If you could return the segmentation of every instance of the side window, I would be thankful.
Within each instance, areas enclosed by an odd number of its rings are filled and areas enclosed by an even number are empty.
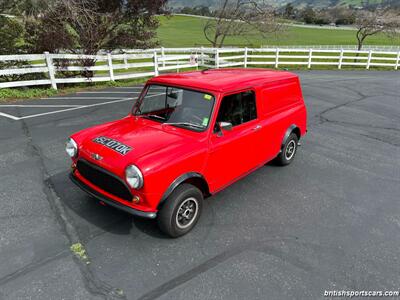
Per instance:
[[[256,103],[255,95],[253,91],[246,91],[248,92],[241,93],[242,97],[242,104],[243,112],[242,123],[244,123],[253,120],[257,118]]]
[[[217,118],[217,122],[228,122],[235,126],[242,124],[257,118],[256,103],[255,95],[253,91],[247,91],[236,94],[234,94],[224,97],[222,100]]]

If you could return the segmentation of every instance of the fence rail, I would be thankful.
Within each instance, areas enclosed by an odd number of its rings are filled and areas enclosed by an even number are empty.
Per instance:
[[[57,84],[111,81],[156,76],[163,72],[177,71],[200,67],[213,68],[236,67],[267,67],[304,66],[310,70],[313,66],[328,66],[340,69],[347,66],[368,69],[375,67],[398,70],[400,65],[400,50],[395,51],[381,50],[360,50],[340,48],[336,49],[289,47],[261,48],[211,48],[199,47],[197,48],[162,48],[141,50],[137,49],[124,50],[124,53],[105,53],[94,55],[68,54],[51,54],[47,52],[40,54],[6,55],[0,55],[0,65],[8,66],[0,70],[0,88],[21,87],[28,86],[51,85],[52,89],[57,89]]]
[[[263,45],[262,48],[275,48],[279,47],[284,48],[288,48],[317,49],[326,49],[331,50],[333,49],[338,50],[342,49],[347,50],[358,50],[357,45],[290,45],[286,46],[278,45]],[[365,50],[370,50],[395,51],[400,51],[400,46],[392,45],[363,45],[362,49]]]

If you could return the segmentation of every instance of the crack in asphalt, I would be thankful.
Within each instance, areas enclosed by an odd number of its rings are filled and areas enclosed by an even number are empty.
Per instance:
[[[68,250],[64,250],[60,252],[59,252],[54,255],[45,258],[35,262],[33,262],[19,269],[14,272],[7,275],[1,278],[0,279],[0,286],[5,284],[22,275],[24,275],[29,272],[33,271],[42,266],[43,266],[48,263],[56,260],[63,257],[67,256],[70,252]]]
[[[176,288],[190,281],[196,277],[214,268],[227,260],[247,251],[252,251],[264,253],[268,255],[271,255],[308,273],[312,273],[320,278],[326,277],[326,275],[318,271],[312,265],[279,250],[272,246],[267,244],[270,242],[296,242],[310,247],[311,243],[298,242],[298,237],[287,237],[285,238],[276,238],[260,241],[253,241],[230,248],[211,258],[182,274],[175,277],[138,298],[138,300],[145,300],[156,299],[166,294]],[[347,284],[345,282],[341,282],[342,288],[347,288]],[[319,247],[318,245],[312,245]]]
[[[80,242],[80,237],[64,206],[57,195],[55,191],[53,183],[51,182],[50,175],[45,165],[41,150],[38,146],[34,144],[29,128],[25,121],[21,119],[22,130],[27,139],[27,145],[29,146],[32,157],[37,158],[40,170],[42,174],[42,179],[43,183],[42,188],[50,207],[68,240],[71,245]],[[78,266],[84,280],[84,285],[90,294],[101,296],[105,299],[126,299],[125,295],[121,294],[121,290],[113,287],[107,283],[101,280],[95,275],[90,267],[84,262],[74,256],[74,260]],[[23,273],[18,271],[13,275],[22,274]],[[31,268],[41,266],[37,264],[32,266]]]
[[[336,105],[326,109],[319,113],[314,116],[319,119],[318,125],[325,123],[332,123],[340,125],[353,126],[365,128],[379,129],[384,130],[400,131],[400,129],[395,127],[386,127],[376,126],[369,124],[364,124],[356,123],[345,121],[339,121],[330,119],[324,116],[324,114],[345,106],[360,102],[364,100],[369,98],[376,97],[376,95],[366,95],[360,92],[349,87],[341,87],[348,90],[358,95],[359,98],[343,103]],[[366,134],[358,134],[362,136],[369,138],[398,147],[400,144],[390,141],[381,139],[375,136],[370,135]]]
[[[385,143],[398,147],[400,146],[400,141],[399,143],[387,141],[387,140],[380,139],[379,137],[373,136],[366,134],[359,134],[362,136],[373,139],[377,141]]]
[[[342,107],[362,101],[370,97],[374,97],[372,96],[364,95],[364,94],[358,91],[351,90],[350,88],[342,87],[356,93],[359,97],[359,98],[352,100],[336,105],[333,106],[324,110],[316,115],[314,116],[320,119],[320,124],[322,124],[326,122],[332,122],[331,120],[323,116],[325,114],[332,111]],[[339,122],[337,121],[333,120],[333,122]]]
[[[344,125],[348,125],[358,127],[367,127],[372,129],[389,130],[396,131],[400,132],[400,128],[392,127],[385,127],[377,126],[366,124],[362,124],[349,122],[343,121],[331,120],[329,119],[321,123],[318,124],[321,124],[327,122],[335,124]]]

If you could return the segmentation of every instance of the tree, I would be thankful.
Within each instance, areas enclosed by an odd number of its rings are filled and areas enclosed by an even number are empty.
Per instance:
[[[400,9],[400,2],[397,0],[383,0],[381,4],[382,4],[382,6],[386,7],[390,7],[394,9]]]
[[[194,9],[196,9],[196,13],[203,16],[210,16],[211,14],[209,7],[205,6],[199,6]]]
[[[295,14],[294,7],[292,3],[287,3],[284,10],[284,15],[285,17],[291,19],[289,18],[293,18],[294,14]]]
[[[239,36],[246,37],[250,33],[256,31],[263,36],[266,34],[278,31],[282,27],[275,19],[274,11],[270,7],[260,4],[259,1],[239,0],[222,0],[219,7],[215,12],[215,18],[210,18],[206,23],[203,29],[204,37],[211,43],[213,47],[223,47],[226,37],[231,36]]]
[[[0,12],[3,13],[19,16],[37,16],[47,8],[51,0],[0,0]]]
[[[35,51],[51,51],[68,50],[74,53],[96,54],[100,49],[114,49],[118,47],[127,47],[148,48],[155,45],[155,29],[159,26],[155,14],[161,12],[166,2],[165,0],[155,0],[151,1],[139,0],[99,0],[95,1],[89,0],[55,0],[40,17],[29,20],[27,26],[28,38]]]
[[[167,0],[154,0],[150,1],[144,0],[0,0],[0,54],[33,53],[40,53],[46,51],[56,53],[62,51],[73,53],[94,54],[103,49],[130,48],[149,48],[157,44],[155,31],[159,24],[155,14],[163,12]],[[24,61],[1,63],[1,67],[16,67],[30,64]],[[92,66],[97,62],[93,59],[78,60],[82,66]],[[55,60],[55,65],[66,66],[71,61]],[[0,81],[9,80],[16,80],[15,75],[10,76],[1,76]],[[18,77],[29,80],[38,74],[25,74]],[[81,75],[87,77],[93,77],[93,71],[82,71]],[[72,72],[62,72],[64,76],[71,76]]]
[[[398,12],[396,14],[394,11],[386,9],[377,9],[373,11],[364,10],[358,11],[356,15],[355,25],[357,29],[356,34],[357,41],[358,45],[358,50],[361,50],[364,43],[367,38],[371,36],[375,35],[379,33],[383,33],[392,38],[397,35],[400,27],[400,16]]]
[[[23,44],[23,34],[24,30],[22,25],[16,18],[12,17],[8,17],[0,15],[0,54],[15,54],[15,49]]]
[[[334,22],[338,25],[349,25],[354,23],[355,21],[355,14],[353,10],[347,7],[341,6],[336,6],[332,8],[327,10],[327,12],[330,16],[330,22]]]
[[[0,7],[3,12],[16,15],[18,20],[23,24],[23,43],[13,43],[10,37],[20,31],[10,29],[4,26],[0,28],[0,37],[11,36],[0,40],[4,43],[13,44],[12,53],[22,52],[39,53],[46,51],[56,53],[62,51],[73,53],[94,54],[103,49],[130,48],[150,48],[157,44],[155,31],[159,24],[155,14],[163,12],[167,0],[60,0],[0,0]],[[93,66],[96,61],[92,59],[79,60],[82,66]],[[92,76],[93,72],[83,70],[82,75],[88,77]],[[54,61],[61,66],[66,63],[61,60]],[[66,77],[70,73],[64,73]]]
[[[182,8],[180,12],[183,14],[189,14],[187,15],[194,14],[194,9],[190,7],[185,6],[185,7]]]
[[[303,19],[305,23],[310,24],[315,23],[316,16],[315,12],[312,7],[309,6],[305,8],[302,13],[302,19]]]
[[[15,17],[0,15],[0,55],[10,55],[19,53],[15,50],[23,48],[24,42],[23,36],[24,34],[24,30],[22,22]],[[19,75],[0,75],[0,82],[9,81],[26,80],[30,80],[37,79],[37,74],[23,74]],[[29,66],[29,62],[23,61],[4,61],[0,63],[0,69],[19,68],[25,67]]]

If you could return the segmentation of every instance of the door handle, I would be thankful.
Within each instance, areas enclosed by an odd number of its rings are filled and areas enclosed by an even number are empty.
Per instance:
[[[253,128],[253,131],[257,131],[261,129],[263,127],[261,125],[257,125],[257,126]]]

